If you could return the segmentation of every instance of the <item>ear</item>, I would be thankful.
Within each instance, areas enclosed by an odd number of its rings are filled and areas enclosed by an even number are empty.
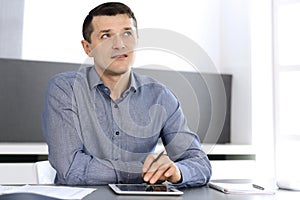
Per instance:
[[[90,57],[92,57],[92,49],[91,45],[88,41],[84,40],[82,40],[81,43],[84,50],[86,54]]]

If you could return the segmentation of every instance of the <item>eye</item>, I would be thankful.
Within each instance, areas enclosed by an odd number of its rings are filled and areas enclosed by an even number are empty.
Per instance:
[[[125,33],[124,31],[124,36],[128,36],[127,37],[132,35],[131,31],[126,31]]]
[[[103,36],[102,34],[100,38],[102,39],[106,39],[110,38],[110,34],[103,34]]]

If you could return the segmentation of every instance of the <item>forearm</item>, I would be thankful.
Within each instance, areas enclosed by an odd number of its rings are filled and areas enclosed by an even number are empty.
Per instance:
[[[70,162],[67,160],[62,160],[63,156],[59,157],[55,156],[49,158],[50,161],[54,166],[57,170],[56,184],[77,185],[97,185],[111,183],[115,183],[117,177],[114,169],[111,163],[107,160],[101,160],[94,158],[91,156],[81,152],[77,152],[74,157],[74,159]]]
[[[205,185],[209,180],[211,176],[211,167],[210,162],[206,154],[201,148],[200,140],[196,134],[190,131],[187,125],[187,122],[179,106],[172,116],[168,119],[166,124],[164,128],[164,133],[162,139],[166,149],[169,157],[173,160],[181,172],[182,176],[182,182],[176,185],[180,187]]]
[[[77,185],[97,185],[113,183],[135,183],[142,182],[141,173],[141,167],[142,163],[138,162],[129,162],[115,161],[100,159],[87,155],[83,153],[77,153],[70,167],[66,166],[58,166],[63,164],[63,162],[57,162],[53,161],[57,165],[56,167],[62,169],[58,171],[56,183],[58,184]]]
[[[85,150],[81,141],[77,134],[67,134],[68,132],[55,129],[57,130],[50,131],[57,136],[48,137],[49,155],[49,161],[57,171],[57,177],[56,182],[57,184],[78,185],[97,185],[110,183],[133,182],[141,178],[141,169],[142,163],[137,161],[133,162],[124,162],[120,160],[112,160],[105,157],[101,158],[90,154]]]
[[[204,154],[203,153],[201,157],[199,154],[199,156],[192,158],[180,161],[175,163],[180,170],[182,175],[182,182],[178,184],[175,185],[178,187],[199,186],[201,186],[207,184],[211,176],[212,171],[210,163],[206,155]]]

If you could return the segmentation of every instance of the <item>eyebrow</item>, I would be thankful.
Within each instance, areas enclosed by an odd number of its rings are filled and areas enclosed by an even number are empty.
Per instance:
[[[106,29],[104,30],[100,30],[98,34],[111,32],[112,29]],[[122,29],[124,30],[134,30],[130,27],[126,27],[124,28]]]
[[[107,33],[111,31],[111,29],[104,29],[106,30],[101,30],[100,29],[99,34],[102,33]]]
[[[130,27],[125,27],[124,30],[134,30]]]

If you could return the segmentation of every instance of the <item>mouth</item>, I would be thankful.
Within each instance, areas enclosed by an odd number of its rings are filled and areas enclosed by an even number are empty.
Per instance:
[[[110,58],[115,59],[121,59],[126,58],[129,56],[126,54],[117,54],[119,55],[114,55]]]

